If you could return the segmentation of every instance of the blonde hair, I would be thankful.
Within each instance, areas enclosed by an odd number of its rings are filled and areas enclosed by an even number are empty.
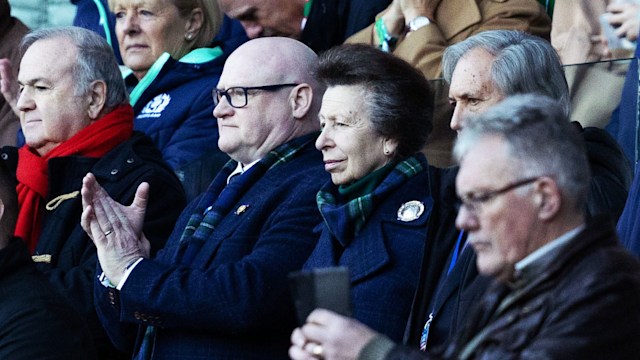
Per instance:
[[[209,46],[218,33],[223,21],[223,13],[220,8],[217,0],[171,0],[174,6],[176,6],[181,17],[188,17],[194,9],[198,8],[202,9],[203,15],[202,25],[192,40],[184,42],[174,53],[170,54],[174,58],[178,59],[195,49]],[[122,0],[108,0],[109,7],[113,12],[117,2]],[[151,1],[158,1],[156,0],[148,0]]]

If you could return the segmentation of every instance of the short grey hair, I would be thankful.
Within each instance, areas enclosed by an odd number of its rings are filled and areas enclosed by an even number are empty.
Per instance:
[[[472,50],[477,49],[485,50],[495,58],[491,70],[492,81],[500,92],[506,96],[510,96],[518,94],[533,93],[544,95],[559,101],[566,116],[569,116],[571,109],[569,90],[560,59],[557,53],[547,40],[520,31],[510,30],[493,30],[480,33],[447,48],[443,54],[442,64],[444,79],[450,84],[452,75],[459,60]]]
[[[77,59],[72,65],[72,70],[75,81],[75,95],[83,95],[88,93],[92,82],[98,80],[105,81],[107,89],[106,100],[103,113],[107,113],[128,100],[125,84],[112,49],[104,38],[92,31],[77,27],[61,27],[57,28],[47,28],[36,30],[26,35],[21,42],[21,50],[23,54],[37,41],[58,38],[67,38],[77,47]]]
[[[576,128],[568,121],[561,103],[548,97],[535,94],[528,94],[509,97],[479,116],[468,124],[460,134],[454,147],[454,155],[459,162],[472,148],[479,139],[488,136],[500,136],[507,144],[511,157],[519,163],[522,176],[538,176],[547,175],[553,177],[565,199],[579,211],[584,211],[586,204],[590,179],[590,172],[584,142]]]

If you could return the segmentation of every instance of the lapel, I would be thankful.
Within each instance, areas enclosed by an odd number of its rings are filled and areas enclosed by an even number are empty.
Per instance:
[[[348,264],[352,284],[375,272],[391,261],[387,247],[390,242],[401,242],[408,236],[415,236],[416,232],[426,233],[426,225],[433,207],[433,199],[428,195],[422,195],[422,199],[414,196],[409,199],[401,194],[391,194],[377,214],[371,217],[356,239],[345,250],[339,264]],[[424,204],[424,211],[418,219],[410,221],[403,221],[398,218],[398,210],[402,205],[411,200],[417,200]]]
[[[202,247],[193,260],[192,264],[207,264],[212,261],[223,244],[224,240],[232,236],[238,231],[248,231],[252,233],[257,232],[254,228],[258,225],[247,222],[253,217],[252,215],[264,208],[264,200],[266,197],[259,195],[269,192],[276,192],[275,189],[279,186],[278,182],[272,180],[269,170],[264,175],[253,184],[237,201],[216,227],[210,237],[206,239]]]
[[[470,246],[465,246],[462,250],[458,262],[454,267],[449,275],[445,278],[441,287],[436,290],[434,304],[434,315],[437,315],[441,309],[449,300],[453,296],[464,288],[463,284],[467,278],[470,266],[476,266],[473,250]],[[442,271],[447,271],[448,267],[448,262],[446,267]]]

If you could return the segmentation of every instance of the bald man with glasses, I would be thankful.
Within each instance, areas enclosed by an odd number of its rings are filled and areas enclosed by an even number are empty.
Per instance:
[[[139,225],[144,213],[147,197],[155,189],[142,185],[131,207],[117,204],[104,193],[91,174],[85,178],[82,192],[84,205],[82,224],[95,242],[99,256],[102,275],[95,287],[99,315],[112,340],[121,348],[133,352],[133,359],[171,358],[281,359],[286,357],[290,332],[295,326],[295,312],[288,291],[287,274],[300,268],[314,247],[318,237],[312,230],[321,220],[314,198],[320,187],[329,180],[320,153],[313,147],[319,128],[318,114],[324,89],[314,77],[318,56],[304,44],[290,38],[262,38],[247,42],[229,56],[213,96],[220,135],[218,146],[233,159],[223,167],[204,194],[194,200],[181,215],[165,248],[154,258],[150,258],[146,246],[146,238]],[[139,341],[134,344],[130,335],[137,331]]]

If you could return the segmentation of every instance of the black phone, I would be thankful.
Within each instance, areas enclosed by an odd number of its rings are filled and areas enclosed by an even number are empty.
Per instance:
[[[305,323],[308,316],[315,308],[322,308],[333,311],[344,316],[351,316],[350,286],[348,270],[346,267],[331,267],[329,268],[320,268],[307,271],[299,271],[289,274],[289,280],[291,292],[296,309],[298,321],[301,325]]]

